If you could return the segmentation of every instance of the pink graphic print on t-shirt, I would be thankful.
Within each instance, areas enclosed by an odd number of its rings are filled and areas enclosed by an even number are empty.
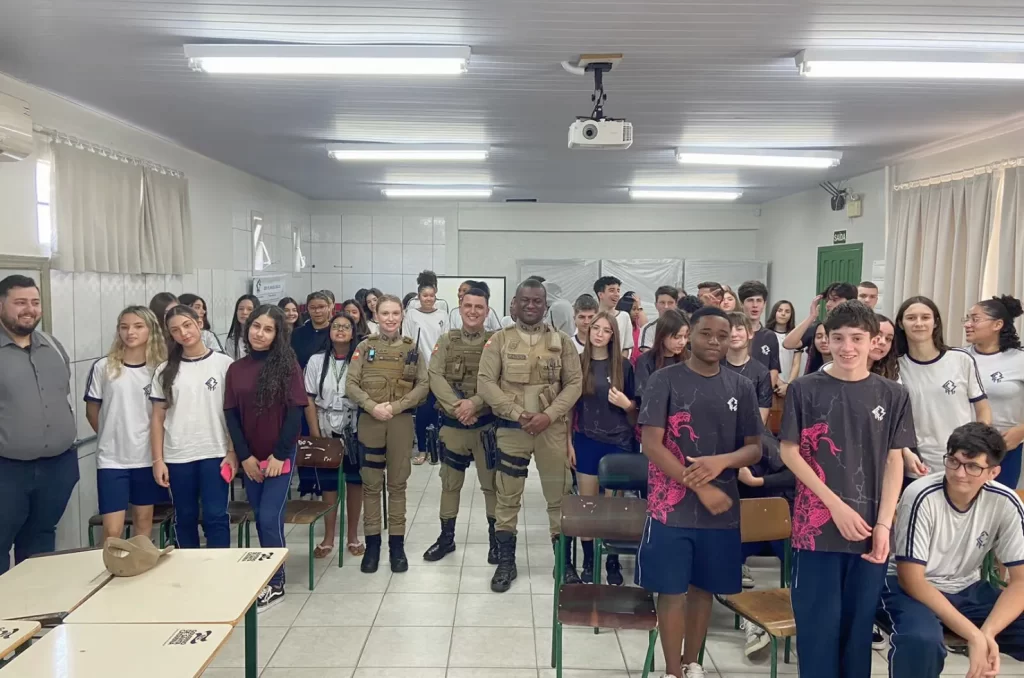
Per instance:
[[[648,511],[652,518],[665,524],[668,515],[683,499],[686,493],[685,487],[665,474],[653,463],[649,461],[648,490]],[[685,467],[686,463],[685,455],[673,439],[681,437],[685,429],[692,443],[699,439],[690,424],[691,416],[688,411],[680,411],[668,417],[663,443]]]
[[[791,542],[794,549],[815,550],[815,538],[822,533],[820,528],[831,520],[831,514],[819,497],[807,488],[804,484],[797,479]],[[826,481],[825,473],[814,457],[819,441],[826,441],[833,455],[837,456],[842,450],[827,436],[829,429],[827,423],[821,422],[809,428],[802,430],[799,449],[801,456],[822,482]]]

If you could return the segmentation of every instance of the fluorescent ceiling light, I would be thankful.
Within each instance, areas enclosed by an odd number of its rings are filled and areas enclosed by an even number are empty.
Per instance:
[[[310,75],[456,75],[466,72],[471,51],[465,46],[397,45],[307,45],[285,44],[263,45],[227,44],[184,45],[185,54],[193,70],[221,74]]]
[[[385,144],[359,144],[354,143],[328,146],[328,154],[338,161],[481,161],[487,158],[490,150],[488,147],[461,145]]]
[[[825,169],[837,166],[842,158],[842,152],[800,151],[789,150],[729,149],[713,150],[709,149],[693,150],[677,149],[677,161],[683,164],[765,167]]]
[[[737,190],[692,189],[678,188],[630,188],[629,193],[631,198],[635,200],[653,200],[676,201],[692,200],[701,201],[733,201],[742,196],[742,192]]]
[[[1024,52],[994,52],[930,50],[814,49],[807,49],[797,55],[796,64],[801,74],[807,77],[834,78],[936,79],[1024,79]]]
[[[390,198],[465,198],[486,199],[492,195],[493,189],[489,187],[390,187],[382,189],[383,196]]]

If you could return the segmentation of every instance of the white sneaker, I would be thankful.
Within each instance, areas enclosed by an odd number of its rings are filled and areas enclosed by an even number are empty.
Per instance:
[[[751,589],[755,587],[755,583],[750,569],[747,565],[742,565],[742,571],[741,580],[742,588],[747,589]]]
[[[764,655],[763,651],[770,645],[771,640],[767,633],[761,628],[750,622],[743,620],[743,625],[746,637],[745,649],[744,649],[746,657],[751,661],[755,661],[763,659]]]
[[[694,662],[683,668],[684,678],[706,678],[706,672],[700,664]]]

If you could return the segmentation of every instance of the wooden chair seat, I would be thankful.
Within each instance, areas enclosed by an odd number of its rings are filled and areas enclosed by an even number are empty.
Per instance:
[[[295,524],[308,525],[313,523],[321,516],[332,508],[335,504],[317,500],[292,500],[285,503],[284,518],[285,524]]]
[[[770,590],[753,590],[734,595],[719,597],[720,602],[734,612],[762,627],[773,637],[795,637],[796,629],[789,589],[772,589]]]
[[[582,538],[599,538],[608,541],[635,541],[642,535],[647,516],[647,500],[635,498],[611,498],[618,500],[614,502],[603,501],[608,498],[598,497],[566,496],[562,501],[560,521],[562,532],[568,536]]]
[[[169,520],[173,517],[174,511],[173,506],[169,504],[154,505],[152,521],[154,525],[158,525]],[[102,514],[98,514],[89,518],[88,524],[92,527],[98,527],[103,525],[103,518]],[[124,525],[133,525],[132,510],[125,511]]]
[[[653,594],[637,587],[584,584],[570,584],[561,586],[559,595],[558,618],[560,623],[572,626],[640,630],[650,630],[657,627],[657,615]]]

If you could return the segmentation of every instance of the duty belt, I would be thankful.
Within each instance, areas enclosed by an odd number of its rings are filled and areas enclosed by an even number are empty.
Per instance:
[[[478,429],[488,425],[494,422],[496,418],[493,414],[489,413],[478,419],[476,423],[472,426],[466,426],[454,418],[449,417],[445,414],[440,414],[441,425],[457,429],[470,430]]]

